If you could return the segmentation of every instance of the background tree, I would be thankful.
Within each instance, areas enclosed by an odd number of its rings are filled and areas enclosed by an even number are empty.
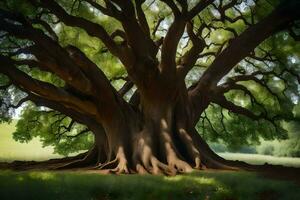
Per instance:
[[[298,117],[293,110],[298,101],[298,86],[300,82],[298,61],[299,55],[298,32],[300,15],[298,11],[300,2],[295,0],[284,1],[256,0],[233,1],[219,0],[176,0],[137,0],[133,1],[115,0],[78,0],[72,1],[56,0],[7,1],[0,3],[1,51],[0,59],[1,87],[1,120],[8,121],[19,106],[26,105],[14,136],[19,141],[28,141],[35,136],[41,136],[45,145],[55,144],[57,152],[64,154],[74,151],[90,148],[88,152],[71,159],[56,160],[47,162],[52,167],[61,168],[90,166],[119,173],[158,173],[173,174],[202,168],[251,169],[255,167],[244,163],[224,160],[213,152],[197,131],[205,138],[208,131],[210,138],[220,138],[234,145],[241,142],[254,141],[260,136],[267,138],[285,138],[286,134],[282,127],[282,121],[297,121]]]

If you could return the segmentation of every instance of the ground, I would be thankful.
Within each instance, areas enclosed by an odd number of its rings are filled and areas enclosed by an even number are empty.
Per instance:
[[[300,179],[295,182],[300,175],[290,174],[285,174],[281,177],[280,174],[259,174],[250,172],[208,171],[200,171],[189,174],[172,177],[154,176],[126,175],[117,176],[113,175],[103,175],[96,171],[63,171],[61,172],[39,171],[17,172],[9,171],[0,171],[0,200],[30,199],[57,200],[61,199],[84,200],[112,200],[124,199],[139,200],[155,199],[170,200],[183,199],[192,200],[209,200],[213,199],[228,200],[261,200],[277,200],[300,200]],[[27,144],[18,144],[12,140],[11,133],[14,129],[13,124],[9,126],[2,124],[0,127],[0,153],[0,161],[10,161],[16,159],[33,160],[40,160],[52,158],[59,156],[52,154],[53,148],[42,149],[41,144],[37,139]],[[243,160],[255,164],[263,164],[267,162],[271,164],[284,164],[289,166],[300,167],[300,158],[281,158],[269,156],[257,155],[224,153],[220,155],[228,159],[237,160]]]
[[[276,165],[281,165],[285,166],[294,167],[300,168],[300,158],[298,157],[279,157],[268,155],[253,154],[241,153],[219,153],[217,154],[224,158],[230,160],[239,160],[244,161],[248,163],[257,165],[261,165],[266,163]]]
[[[103,175],[93,172],[84,172],[80,171],[72,172],[20,172],[2,171],[0,174],[0,200],[29,199],[58,200],[62,199],[83,200],[93,199],[98,200],[128,200],[151,200],[155,199],[162,200],[203,200],[249,200],[300,200],[300,188],[299,184],[287,181],[279,180],[263,177],[254,173],[246,172],[207,171],[195,172],[191,174],[181,175],[170,177],[161,176],[123,175],[118,176],[114,175]]]

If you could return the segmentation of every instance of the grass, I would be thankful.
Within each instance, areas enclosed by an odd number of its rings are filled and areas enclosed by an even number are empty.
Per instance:
[[[40,138],[35,138],[31,141],[28,143],[21,143],[17,142],[13,139],[12,134],[15,130],[15,126],[16,122],[14,121],[10,124],[0,124],[0,161],[4,162],[8,162],[14,160],[46,160],[48,159],[60,157],[59,155],[55,154],[53,154],[53,147],[45,147],[43,148],[42,144],[39,139]]]
[[[12,134],[15,130],[15,126],[16,122],[14,121],[10,124],[0,124],[0,162],[9,162],[15,160],[47,160],[53,158],[57,158],[62,157],[57,154],[53,154],[53,147],[43,147],[41,142],[40,142],[39,138],[35,138],[28,143],[21,143],[17,142],[12,138]],[[241,160],[253,164],[264,164],[264,163],[284,165],[287,166],[300,167],[300,158],[277,157],[271,156],[254,154],[234,153],[219,153],[219,155],[227,159],[232,160]]]
[[[213,171],[203,172],[196,172],[191,174],[172,177],[155,176],[125,175],[116,176],[114,175],[103,175],[94,173],[74,172],[18,172],[2,171],[0,174],[0,200],[28,199],[59,200],[65,200],[69,199],[76,200],[107,200],[111,199],[118,200],[151,200],[155,199],[166,200],[196,200],[207,199],[212,200],[239,199],[243,200],[268,199],[273,198],[283,200],[300,200],[300,187],[294,183],[263,178],[254,173],[244,172],[217,172]]]
[[[247,162],[251,164],[264,164],[266,163],[276,165],[281,165],[295,167],[299,167],[300,169],[300,158],[282,157],[278,157],[266,155],[253,154],[237,153],[218,153],[220,156],[226,158],[224,159],[233,160],[239,160]]]
[[[136,175],[124,176],[102,175],[97,173],[75,172],[22,172],[0,171],[0,200],[26,199],[65,200],[69,199],[76,200],[108,200],[112,199],[117,200],[135,200],[139,199],[148,200],[156,199],[169,200],[203,200],[201,199],[209,200],[213,199],[220,200],[244,200],[267,199],[300,200],[300,190],[299,186],[291,182],[282,181],[264,178],[254,173],[246,172],[220,172],[212,171],[198,172],[191,174],[172,177],[154,176],[142,176]],[[27,144],[21,144],[13,140],[12,133],[14,130],[14,123],[10,124],[0,124],[0,161],[25,160],[44,160],[60,156],[53,154],[53,147],[43,148],[41,143],[37,137]],[[235,160],[241,160],[255,164],[262,164],[266,162],[274,164],[281,164],[289,166],[296,166],[300,167],[300,158],[281,158],[270,156],[247,154],[220,153],[220,155],[228,159]]]

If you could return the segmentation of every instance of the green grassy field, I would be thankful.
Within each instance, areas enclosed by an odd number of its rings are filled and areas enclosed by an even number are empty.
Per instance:
[[[94,173],[74,172],[62,172],[58,173],[50,172],[17,172],[2,171],[0,174],[0,200],[12,200],[16,199],[29,200],[41,199],[46,200],[78,200],[142,200],[153,200],[157,199],[162,200],[225,200],[258,200],[262,199],[266,200],[270,199],[287,200],[300,200],[300,187],[294,183],[263,178],[253,173],[239,172],[199,172],[191,174],[172,177],[157,176],[125,175],[116,176],[114,175],[102,175]]]
[[[24,143],[24,144],[14,141],[12,137],[12,133],[15,129],[15,122],[9,124],[0,124],[0,161],[9,162],[15,160],[45,160],[53,158],[58,158],[62,156],[53,153],[53,147],[43,147],[41,143],[38,138],[34,138],[33,140],[28,143]],[[232,153],[219,153],[219,155],[227,159],[234,160],[240,160],[248,162],[252,164],[264,164],[264,163],[285,165],[288,166],[300,167],[300,158],[296,158],[278,157],[262,155],[254,154]]]
[[[47,147],[43,148],[43,147],[39,139],[40,138],[35,138],[31,141],[28,143],[21,143],[17,142],[13,139],[12,134],[15,130],[15,122],[10,123],[12,124],[0,124],[0,161],[4,161],[21,160],[47,160],[47,159],[60,157],[59,155],[55,154],[53,154],[53,148],[51,147]]]
[[[258,165],[267,163],[270,164],[277,165],[281,165],[295,167],[300,167],[300,158],[283,157],[279,157],[264,155],[255,154],[235,153],[218,153],[220,156],[230,160],[238,160],[245,161],[251,164],[258,164]]]
[[[75,172],[22,172],[0,171],[0,200],[28,199],[32,200],[39,199],[68,200],[66,199],[79,200],[111,200],[109,199],[124,200],[128,199],[135,200],[139,199],[150,200],[154,199],[173,200],[181,199],[194,200],[209,200],[213,199],[228,200],[257,200],[261,199],[300,200],[300,187],[294,183],[264,178],[254,173],[244,172],[226,172],[208,171],[172,177],[154,176],[144,176],[134,175],[126,176],[102,175],[97,173]],[[37,138],[27,144],[22,144],[15,142],[12,138],[12,133],[14,130],[14,123],[9,125],[5,124],[0,124],[0,161],[25,160],[44,160],[60,156],[53,154],[53,148],[49,147],[43,148],[41,142]],[[300,159],[290,158],[281,158],[270,156],[242,154],[222,153],[220,155],[228,159],[237,160],[241,160],[256,164],[262,164],[266,162],[274,164],[282,164],[290,166],[300,166]]]

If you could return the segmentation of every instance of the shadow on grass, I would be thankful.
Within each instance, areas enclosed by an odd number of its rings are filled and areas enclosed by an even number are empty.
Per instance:
[[[111,200],[109,199],[118,200],[152,200],[156,199],[169,200],[182,200],[221,199],[228,200],[239,199],[243,200],[268,199],[273,199],[300,200],[300,189],[298,185],[288,182],[271,180],[256,176],[254,173],[238,172],[196,172],[191,174],[172,177],[156,176],[124,175],[117,176],[113,175],[102,175],[94,173],[68,172],[18,172],[2,171],[0,174],[0,200],[28,199],[33,200],[37,199],[50,200],[69,200],[93,200]]]

